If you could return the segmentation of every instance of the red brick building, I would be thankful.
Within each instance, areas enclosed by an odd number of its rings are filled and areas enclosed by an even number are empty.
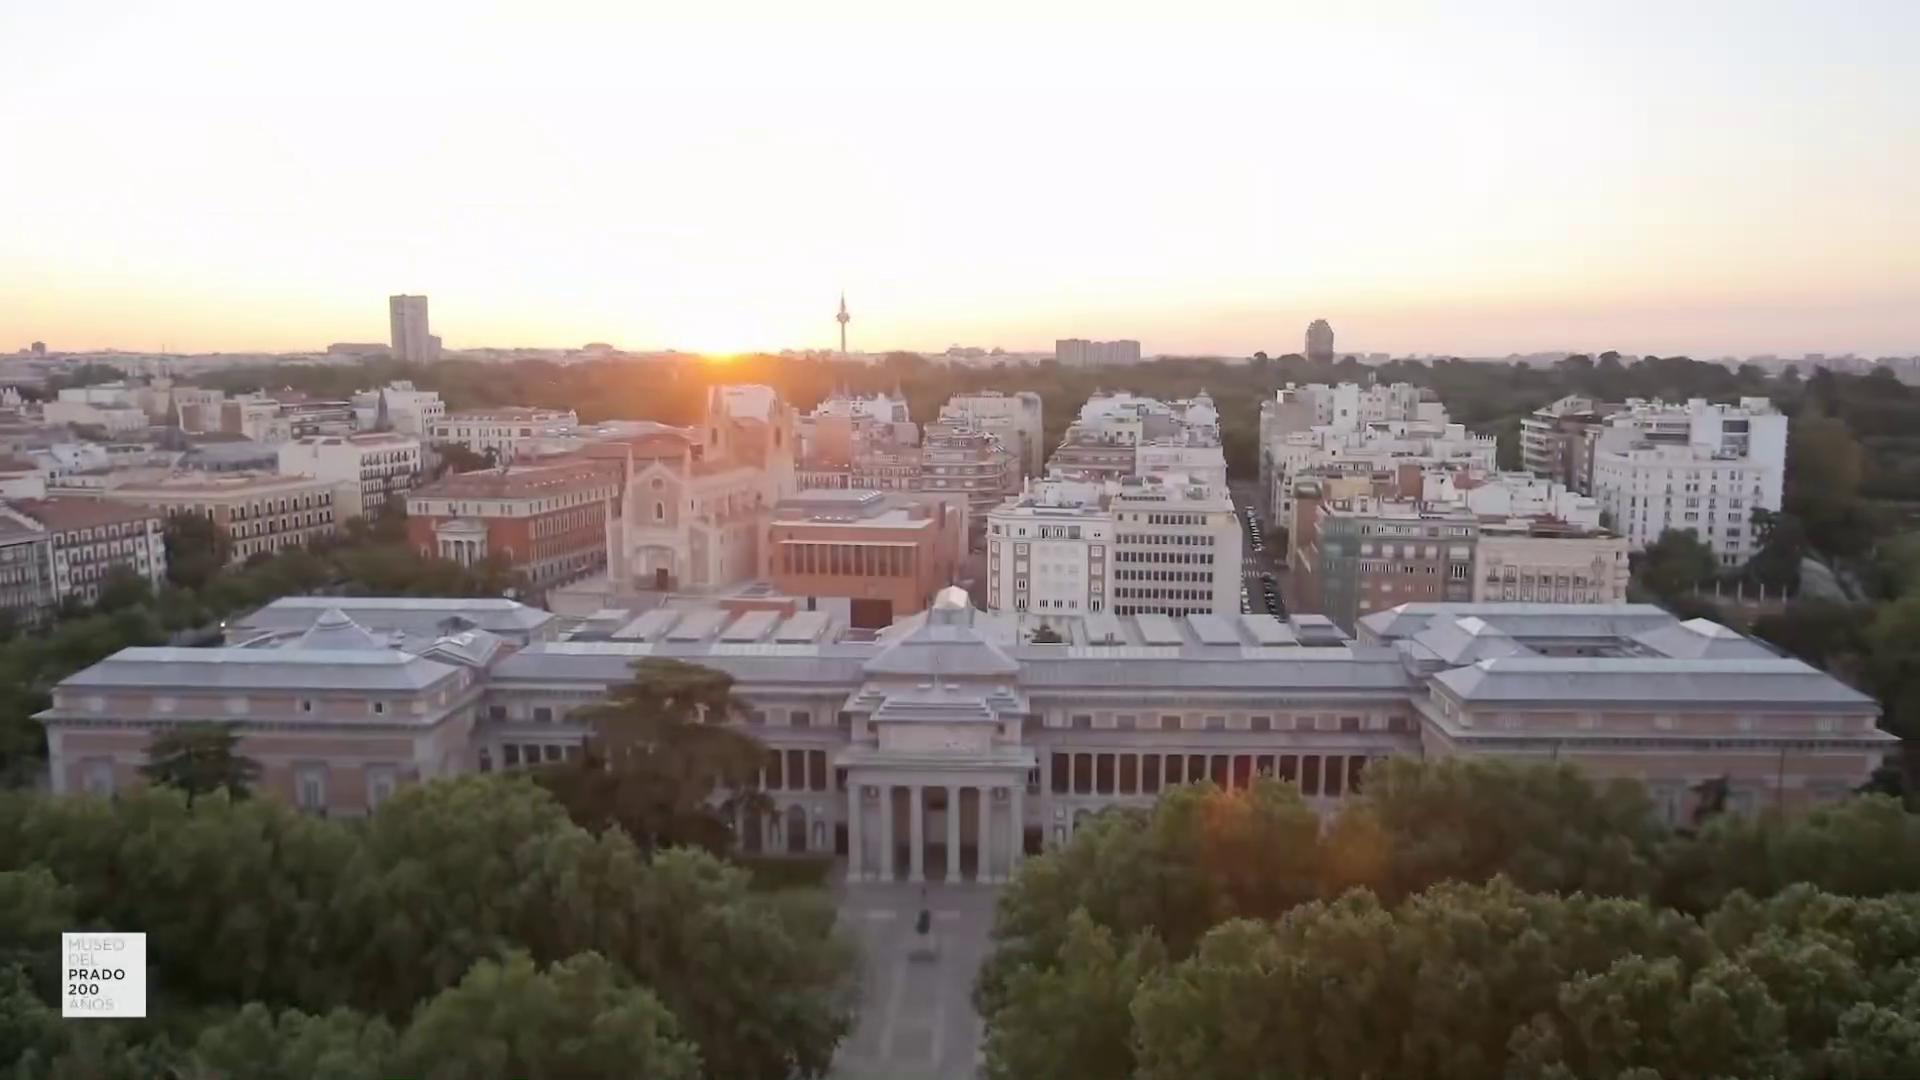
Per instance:
[[[616,521],[621,478],[619,467],[611,462],[577,461],[455,474],[412,490],[407,501],[409,541],[423,554],[436,555],[470,565],[495,555],[507,561],[536,588],[549,588],[606,570],[610,522]]]
[[[884,628],[898,618],[927,609],[936,591],[952,583],[965,545],[965,516],[958,497],[870,491],[823,490],[799,492],[778,504],[769,525],[767,577],[779,591],[804,600],[809,610],[826,610],[861,628]]]

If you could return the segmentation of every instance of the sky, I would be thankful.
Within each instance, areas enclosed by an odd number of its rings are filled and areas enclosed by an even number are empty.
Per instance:
[[[0,352],[43,339],[54,349],[297,350],[387,338],[386,295],[423,292],[448,347],[615,345],[711,351],[829,347],[844,289],[854,349],[1049,348],[1056,337],[1137,338],[1149,354],[1296,352],[1309,319],[1330,319],[1342,350],[1488,355],[1558,349],[1670,354],[1920,354],[1920,4],[1907,0],[1563,3],[1077,3],[629,2],[279,3],[0,1]]]

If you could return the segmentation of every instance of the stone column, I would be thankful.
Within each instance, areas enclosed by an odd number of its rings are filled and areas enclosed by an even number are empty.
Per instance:
[[[911,796],[910,809],[910,824],[909,881],[915,883],[924,882],[924,850],[925,842],[924,811],[924,788],[915,783],[908,788]]]
[[[882,808],[880,822],[881,855],[878,880],[891,883],[894,879],[893,804],[891,793],[893,787],[889,784],[880,784],[878,788],[880,797],[879,801]]]
[[[961,787],[948,785],[946,789],[946,880],[950,885],[960,881],[960,799]]]
[[[864,880],[862,849],[861,819],[863,813],[865,784],[856,782],[849,787],[848,844],[848,861],[847,882],[858,882]]]
[[[1024,784],[1016,784],[1011,791],[1011,813],[1010,838],[1007,874],[1009,881],[1017,870],[1024,853],[1024,831],[1023,808]],[[1136,769],[1136,782],[1139,775]]]
[[[991,836],[992,787],[982,785],[979,789],[978,816],[978,837],[977,841],[978,859],[977,880],[982,883],[991,883],[996,880],[992,870],[993,865]]]

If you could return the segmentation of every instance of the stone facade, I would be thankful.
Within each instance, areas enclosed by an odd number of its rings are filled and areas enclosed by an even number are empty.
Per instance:
[[[1237,789],[1266,773],[1297,784],[1310,806],[1329,813],[1364,788],[1368,762],[1391,755],[1569,761],[1599,776],[1645,780],[1668,821],[1686,823],[1699,785],[1724,778],[1734,809],[1799,808],[1846,796],[1897,743],[1876,727],[1877,704],[1820,672],[1706,620],[1679,621],[1652,605],[1405,604],[1360,619],[1357,640],[1317,637],[1303,618],[1284,623],[1269,615],[1097,616],[1057,621],[1060,644],[1023,642],[1016,616],[976,611],[963,591],[944,589],[932,607],[877,634],[848,631],[823,613],[659,608],[591,636],[555,641],[540,613],[501,601],[352,600],[352,617],[316,597],[276,604],[241,622],[250,637],[227,649],[127,650],[60,683],[45,713],[56,790],[131,783],[150,734],[187,718],[238,724],[244,751],[268,764],[268,791],[310,801],[320,775],[328,812],[363,813],[383,783],[565,760],[588,734],[573,715],[628,678],[637,659],[667,657],[727,672],[749,711],[735,721],[768,746],[763,781],[773,812],[737,822],[745,850],[842,855],[850,880],[1004,879],[1024,856],[1067,841],[1086,816],[1108,806],[1144,804],[1170,785],[1205,778]]]

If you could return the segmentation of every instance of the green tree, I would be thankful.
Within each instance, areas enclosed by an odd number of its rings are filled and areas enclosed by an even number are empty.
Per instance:
[[[169,581],[184,588],[196,590],[206,587],[227,565],[230,555],[230,542],[210,517],[188,512],[178,512],[168,515],[164,535],[168,566],[167,571]]]
[[[1696,588],[1713,580],[1718,572],[1718,561],[1710,547],[1691,530],[1668,529],[1638,557],[1634,576],[1639,584],[1661,600],[1672,600],[1686,596]]]
[[[1077,909],[1068,919],[1065,939],[1057,964],[1048,967],[1024,966],[1010,977],[1001,1005],[990,1021],[984,1051],[989,1080],[1072,1076],[1089,1080],[1129,1080],[1134,1074],[1131,1004],[1142,977],[1164,961],[1158,942],[1148,934],[1122,949],[1111,932]]]
[[[1866,662],[1868,678],[1885,711],[1883,726],[1904,738],[1920,738],[1920,595],[1911,595],[1880,607],[1864,633],[1869,656]]]
[[[596,830],[619,826],[644,848],[693,843],[718,853],[731,847],[735,808],[756,816],[764,811],[764,797],[757,792],[759,772],[768,754],[764,744],[728,721],[745,718],[746,708],[733,693],[733,679],[723,672],[673,659],[648,657],[635,662],[633,679],[610,690],[606,701],[575,714],[593,731],[585,754],[576,762],[542,771],[540,778],[579,825]]]
[[[1441,882],[1482,882],[1502,874],[1526,889],[1557,892],[1577,890],[1605,895],[1642,895],[1656,880],[1656,858],[1666,836],[1641,785],[1626,781],[1596,782],[1570,765],[1517,765],[1503,761],[1453,758],[1424,762],[1392,757],[1369,766],[1364,793],[1345,808],[1328,835],[1329,864],[1336,886],[1364,885],[1391,899],[1406,896]]]
[[[208,722],[185,723],[157,732],[152,738],[147,751],[148,762],[139,771],[153,784],[177,788],[187,793],[189,799],[224,789],[234,799],[245,799],[262,772],[259,764],[238,751],[239,737],[232,725]]]
[[[1150,812],[1110,809],[1076,824],[1070,844],[1023,862],[1021,870],[998,903],[992,935],[996,948],[980,973],[975,999],[984,1015],[1000,1010],[1011,979],[1026,966],[1049,967],[1065,948],[1070,920],[1078,911],[1126,941],[1150,929],[1176,958],[1185,955],[1214,924],[1234,916],[1271,917],[1319,895],[1324,868],[1319,820],[1291,784],[1264,778],[1247,790],[1225,791],[1209,783],[1182,785],[1163,794]]]
[[[124,565],[118,565],[110,569],[100,584],[95,609],[103,613],[107,613],[152,604],[154,597],[152,586],[143,575]]]
[[[212,1080],[358,1080],[395,1075],[397,1036],[387,1022],[343,1008],[316,1017],[290,1009],[277,1013],[256,1001],[201,1030],[193,1047],[188,1076]]]
[[[483,960],[456,985],[425,1003],[402,1037],[395,1071],[424,1080],[466,1080],[473,1077],[514,1077],[533,1080],[695,1080],[702,1075],[698,1050],[679,1034],[676,1021],[651,991],[624,983],[613,965],[594,953],[580,954],[541,972],[524,952],[499,961]]]

